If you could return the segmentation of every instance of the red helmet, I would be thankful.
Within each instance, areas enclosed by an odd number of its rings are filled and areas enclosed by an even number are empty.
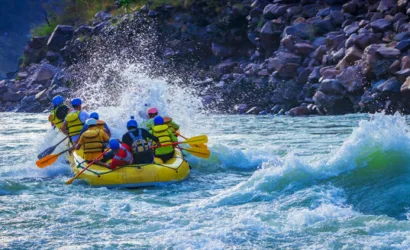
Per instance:
[[[148,110],[148,115],[151,114],[158,114],[158,112],[157,108],[151,108],[149,109]]]

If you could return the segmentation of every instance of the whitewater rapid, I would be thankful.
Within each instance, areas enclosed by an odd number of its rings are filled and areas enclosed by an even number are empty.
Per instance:
[[[2,113],[0,117],[1,126],[0,191],[0,249],[31,248],[54,249],[76,248],[80,249],[109,248],[134,249],[138,248],[211,249],[239,248],[246,249],[286,248],[297,249],[408,249],[410,245],[409,209],[410,205],[410,138],[405,117],[378,115],[352,115],[332,117],[308,117],[300,118],[265,116],[248,116],[195,114],[195,119],[183,119],[176,115],[183,125],[182,132],[188,135],[209,134],[211,158],[206,160],[189,157],[193,169],[189,178],[181,183],[142,189],[118,189],[94,188],[78,183],[68,186],[63,184],[71,175],[63,156],[55,165],[39,170],[34,164],[37,153],[63,137],[48,127],[45,114],[24,114]],[[139,110],[110,113],[112,107],[98,108],[102,118],[108,121],[117,136],[121,134],[128,115],[137,114]]]

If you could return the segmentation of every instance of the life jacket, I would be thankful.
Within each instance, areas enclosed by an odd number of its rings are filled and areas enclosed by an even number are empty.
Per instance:
[[[156,136],[161,144],[168,144],[172,143],[172,140],[170,136],[171,131],[170,131],[168,126],[164,124],[162,125],[157,125],[153,127],[153,135]],[[156,148],[155,153],[157,155],[162,155],[167,154],[173,152],[174,149],[173,146],[164,146],[162,147]]]
[[[65,119],[67,123],[68,133],[69,136],[74,136],[80,134],[84,124],[81,121],[79,115],[80,115],[80,111],[76,111],[68,114]]]
[[[132,152],[135,153],[140,153],[150,151],[150,147],[147,141],[143,138],[141,129],[138,129],[138,136],[133,135],[133,131],[128,132],[129,135],[132,139]]]
[[[133,162],[133,157],[131,153],[127,150],[127,148],[122,145],[120,145],[120,149],[126,152],[126,156],[125,157],[121,157],[117,155],[114,156],[114,159],[121,161],[124,161],[130,164]]]
[[[105,147],[104,148],[104,143],[101,137],[100,136],[100,129],[96,128],[97,129],[89,129],[82,134],[82,136],[84,139],[84,146],[83,144],[84,149],[84,153],[99,152],[103,152]]]
[[[50,112],[50,114],[48,118],[48,120],[54,124],[58,129],[61,129],[63,122],[68,112],[69,108],[65,105],[64,104],[58,106]]]

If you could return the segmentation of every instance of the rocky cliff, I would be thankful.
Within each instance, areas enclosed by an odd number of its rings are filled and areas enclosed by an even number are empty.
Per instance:
[[[356,112],[375,112],[380,111],[409,113],[410,77],[410,25],[409,21],[410,9],[409,0],[354,0],[350,1],[336,0],[277,0],[233,1],[210,1],[194,1],[186,6],[164,5],[153,7],[148,4],[134,13],[116,16],[100,11],[91,22],[77,27],[59,25],[50,37],[33,37],[24,51],[24,64],[13,80],[0,81],[0,97],[2,110],[39,111],[48,108],[51,98],[58,93],[68,96],[82,83],[74,72],[89,60],[93,53],[103,50],[106,58],[113,54],[145,60],[147,73],[158,75],[169,75],[172,71],[174,76],[184,79],[184,83],[195,86],[205,105],[221,111],[258,114],[287,112],[291,115],[326,114],[342,114]]]

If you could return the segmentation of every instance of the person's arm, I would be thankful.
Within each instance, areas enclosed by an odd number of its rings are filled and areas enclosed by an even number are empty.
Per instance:
[[[132,140],[130,136],[129,137],[128,133],[127,133],[123,135],[122,139],[122,143],[123,143],[129,146],[129,148],[132,148]]]
[[[170,123],[172,127],[174,127],[176,131],[179,130],[180,126],[172,120]]]
[[[77,150],[79,150],[84,142],[83,136],[80,136],[78,140],[79,141],[75,143],[73,147]]]
[[[111,137],[111,133],[109,128],[107,124],[105,122],[104,124],[104,128],[108,136]]]
[[[110,138],[104,131],[100,131],[102,140],[105,142],[108,142]]]
[[[62,133],[66,135],[68,135],[67,127],[67,123],[68,122],[64,121],[62,126],[61,129]]]
[[[178,142],[178,140],[176,136],[168,129],[168,132],[172,142]]]
[[[88,125],[84,125],[82,129],[83,130],[81,130],[79,135],[81,136],[87,129],[88,131],[89,126]]]
[[[142,133],[142,135],[144,138],[148,138],[152,140],[157,143],[159,143],[159,139],[155,136],[150,133],[146,130],[145,129],[141,129]]]

